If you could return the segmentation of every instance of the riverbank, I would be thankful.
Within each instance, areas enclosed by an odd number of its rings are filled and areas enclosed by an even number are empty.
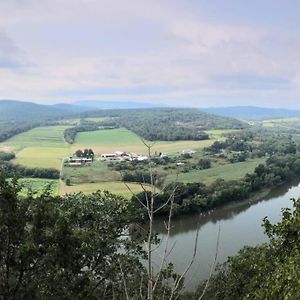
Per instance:
[[[261,226],[263,218],[267,216],[272,223],[280,221],[281,215],[281,209],[287,207],[292,207],[292,203],[291,198],[298,198],[300,195],[299,179],[288,184],[282,185],[271,190],[265,189],[245,200],[228,204],[213,210],[208,214],[197,214],[180,216],[172,221],[172,228],[168,243],[173,249],[168,257],[168,261],[173,263],[176,272],[182,273],[192,258],[195,244],[195,238],[198,232],[197,254],[196,252],[195,262],[186,276],[186,291],[195,291],[200,282],[206,279],[210,271],[210,266],[213,261],[216,250],[218,231],[220,227],[220,236],[218,253],[217,258],[217,263],[224,263],[228,257],[237,254],[240,249],[245,246],[254,246],[266,242],[267,239]],[[158,235],[161,240],[161,244],[154,254],[156,262],[159,263],[161,255],[165,245],[167,237],[164,220],[157,218],[154,224],[154,230]]]

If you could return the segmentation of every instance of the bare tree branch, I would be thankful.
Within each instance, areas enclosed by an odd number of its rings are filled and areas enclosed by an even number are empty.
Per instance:
[[[202,293],[198,299],[199,300],[201,300],[204,296],[209,285],[213,272],[214,272],[217,260],[219,248],[220,234],[221,230],[220,223],[219,224],[218,233],[216,246],[216,250],[213,263],[211,267],[209,276],[207,280],[204,288]]]

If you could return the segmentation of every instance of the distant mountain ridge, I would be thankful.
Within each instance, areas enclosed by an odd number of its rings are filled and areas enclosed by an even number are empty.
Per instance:
[[[222,116],[240,119],[245,120],[253,120],[270,119],[275,118],[292,117],[296,117],[300,116],[300,110],[283,109],[277,108],[270,108],[251,106],[234,106],[230,107],[221,107],[201,108],[200,110],[205,112],[214,114]]]
[[[148,103],[126,102],[111,102],[89,101],[82,101],[73,103],[45,104],[40,104],[28,101],[10,100],[0,100],[0,121],[12,121],[21,122],[27,120],[33,121],[42,120],[49,120],[56,119],[62,117],[66,117],[74,115],[78,115],[82,113],[87,111],[91,111],[109,109],[143,109],[161,107],[163,106]]]
[[[77,106],[81,106],[86,108],[99,109],[137,109],[141,108],[142,109],[151,108],[166,107],[166,106],[162,104],[158,104],[142,102],[138,102],[108,101],[92,101],[86,100],[88,101],[79,101],[72,103],[73,105]]]

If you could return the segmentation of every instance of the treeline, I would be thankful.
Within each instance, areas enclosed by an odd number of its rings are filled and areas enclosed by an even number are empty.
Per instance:
[[[59,171],[53,168],[31,168],[16,164],[14,164],[8,161],[0,161],[0,171],[1,171],[8,177],[13,177],[18,176],[36,178],[55,179],[59,179],[60,175]]]
[[[166,109],[134,110],[129,114],[122,114],[119,118],[119,122],[121,126],[125,127],[134,132],[138,135],[148,140],[167,140],[171,141],[182,140],[205,140],[209,139],[209,135],[203,131],[206,130],[212,129],[237,128],[241,128],[245,127],[240,121],[207,114],[194,109],[173,109],[170,108]]]
[[[202,140],[209,139],[208,134],[204,132],[205,130],[216,129],[240,129],[245,128],[249,125],[240,121],[230,118],[207,114],[196,109],[159,108],[161,109],[142,109],[120,110],[116,110],[96,111],[82,114],[82,117],[109,117],[114,118],[113,122],[119,126],[124,127],[134,132],[145,139],[150,140],[168,140],[172,141],[179,140]]]
[[[248,174],[242,179],[238,180],[226,181],[219,179],[212,184],[208,186],[202,183],[173,183],[167,186],[162,193],[155,195],[155,207],[157,208],[168,201],[173,193],[175,187],[174,206],[174,214],[179,214],[206,211],[227,203],[234,201],[240,201],[246,199],[264,188],[271,188],[287,182],[300,175],[300,154],[279,155],[275,155],[266,160],[266,164],[260,164],[252,174]],[[144,193],[140,193],[138,197],[141,203],[146,203],[146,198]],[[170,207],[167,205],[161,213],[163,214],[168,212]],[[140,204],[134,196],[132,200],[138,207]]]
[[[83,120],[81,120],[79,125],[78,125],[74,127],[68,128],[64,131],[64,138],[67,143],[72,144],[76,141],[75,140],[77,133],[81,132],[96,131],[100,129],[110,129],[118,127],[118,125],[113,121],[105,121],[95,122]]]
[[[299,145],[294,140],[293,136],[289,135],[268,133],[264,132],[262,133],[258,131],[245,130],[234,134],[230,134],[225,141],[216,141],[210,146],[203,150],[209,154],[215,155],[226,158],[231,162],[245,161],[248,158],[258,158],[275,154],[281,154],[279,155],[290,154],[295,154],[299,149]]]
[[[10,162],[11,160],[15,158],[15,153],[10,152],[6,152],[0,151],[0,171],[6,175],[4,176],[11,177],[20,176],[25,177],[38,178],[55,179],[59,179],[60,175],[59,171],[53,168],[31,168],[16,164]]]
[[[2,142],[14,136],[15,135],[25,132],[38,126],[38,123],[25,122],[21,123],[11,122],[5,122],[0,123],[0,142]]]
[[[94,131],[98,130],[99,128],[99,126],[95,123],[94,123],[90,122],[92,123],[87,123],[78,125],[74,127],[68,128],[64,131],[64,138],[67,143],[72,144],[74,143],[77,133],[81,132]]]

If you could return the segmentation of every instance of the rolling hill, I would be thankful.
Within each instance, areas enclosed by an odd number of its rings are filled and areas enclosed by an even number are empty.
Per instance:
[[[90,110],[97,109],[145,109],[150,108],[165,107],[165,105],[161,104],[148,103],[142,102],[135,102],[115,101],[79,101],[77,102],[71,103],[77,107],[81,107],[90,108]]]
[[[253,120],[272,119],[276,118],[295,117],[300,116],[300,110],[279,109],[273,108],[267,108],[251,106],[234,106],[232,107],[222,107],[202,108],[201,111],[222,116],[240,119],[245,120]]]

